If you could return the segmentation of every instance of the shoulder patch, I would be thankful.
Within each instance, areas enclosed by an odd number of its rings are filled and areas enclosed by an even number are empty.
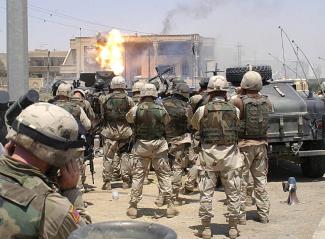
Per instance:
[[[78,224],[80,220],[80,215],[77,211],[73,206],[74,205],[71,205],[69,211],[69,213],[76,224]]]

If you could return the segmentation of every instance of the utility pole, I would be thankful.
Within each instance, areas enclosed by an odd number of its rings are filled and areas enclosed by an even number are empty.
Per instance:
[[[241,62],[242,52],[242,47],[243,47],[239,42],[236,46],[237,50],[237,65],[240,66],[241,66]]]
[[[17,100],[21,96],[25,94],[28,90],[29,86],[28,79],[29,81],[28,56],[28,29],[27,6],[27,0],[6,0],[7,14],[7,57],[8,89],[11,102],[12,101]]]

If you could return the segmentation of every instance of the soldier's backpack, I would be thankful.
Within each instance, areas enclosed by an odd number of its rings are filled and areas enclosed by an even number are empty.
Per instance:
[[[262,96],[258,98],[254,98],[245,95],[241,97],[243,104],[244,119],[240,123],[240,128],[239,137],[243,139],[261,139],[266,138],[267,134],[268,126],[268,121],[270,109],[270,105],[267,96]]]

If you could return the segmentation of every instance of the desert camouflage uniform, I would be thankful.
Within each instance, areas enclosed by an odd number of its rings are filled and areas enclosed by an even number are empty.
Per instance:
[[[182,185],[182,175],[183,171],[187,166],[189,162],[189,148],[191,144],[191,136],[189,132],[189,127],[191,119],[193,113],[191,107],[182,99],[176,95],[171,97],[163,100],[163,104],[171,118],[171,121],[166,126],[166,137],[169,147],[169,155],[173,157],[171,161],[172,168],[173,174],[172,184],[173,188],[173,192],[175,199],[177,199]]]
[[[58,100],[54,102],[54,104],[63,108],[73,115],[74,117],[77,121],[79,125],[80,133],[83,134],[91,128],[91,122],[87,116],[84,110],[78,105],[74,102],[67,100]]]
[[[266,135],[262,136],[257,136],[261,139],[256,139],[252,136],[245,136],[243,131],[239,136],[241,139],[239,143],[240,150],[244,158],[245,165],[243,172],[243,180],[241,196],[241,209],[240,218],[245,221],[246,217],[246,199],[248,194],[247,190],[249,190],[250,173],[253,180],[255,200],[256,200],[257,211],[259,219],[261,219],[266,222],[269,220],[269,216],[270,204],[268,194],[266,190],[267,182],[267,174],[268,170],[267,159],[267,144]],[[248,119],[243,110],[242,114],[244,118],[241,123],[242,127],[246,121],[254,121],[254,119]],[[257,96],[241,96],[241,101],[243,97],[247,98],[252,97],[250,100],[255,98],[260,99],[266,96],[257,95]],[[266,98],[266,107],[268,107],[270,113],[272,107],[270,101]]]
[[[132,152],[134,159],[134,172],[132,182],[132,187],[130,204],[136,205],[141,199],[144,179],[146,170],[148,170],[148,165],[150,161],[157,176],[159,190],[164,197],[167,204],[172,204],[172,198],[171,171],[168,161],[167,153],[168,151],[168,144],[164,137],[165,131],[165,126],[171,120],[167,112],[162,106],[152,102],[142,102],[131,109],[127,114],[127,122],[135,124],[135,132],[136,142],[132,150]]]
[[[192,119],[192,124],[193,128],[200,131],[201,139],[201,151],[199,155],[200,164],[201,168],[199,174],[200,204],[199,215],[202,221],[209,221],[213,217],[212,208],[212,200],[216,184],[217,176],[219,171],[224,180],[225,184],[224,186],[228,201],[229,221],[234,221],[238,218],[240,210],[240,198],[241,176],[241,170],[243,165],[243,161],[236,142],[237,128],[237,123],[239,118],[238,109],[228,103],[221,97],[216,97],[206,105],[199,108],[195,113]],[[220,126],[224,128],[223,124],[229,124],[225,127],[231,130],[227,133],[231,133],[227,142],[224,132],[215,133],[213,126],[214,122],[219,122]],[[233,112],[225,115],[219,110],[224,110]],[[208,140],[211,136],[211,141]]]
[[[128,154],[129,146],[132,134],[132,130],[125,118],[126,113],[134,106],[132,99],[123,91],[115,91],[101,98],[101,116],[104,123],[104,127],[101,133],[104,140],[104,145],[103,149],[104,153],[103,166],[103,179],[104,183],[112,181],[113,176],[118,176],[117,174],[121,173],[122,179],[125,183],[130,183],[131,177],[130,169],[128,167],[133,164],[129,161],[132,161]]]
[[[190,156],[191,154],[190,161],[192,162],[193,166],[192,166],[187,174],[184,186],[187,191],[190,192],[194,191],[195,187],[196,187],[199,175],[199,164],[200,166],[199,157],[200,148],[199,145],[199,137],[198,132],[194,132],[192,136],[192,146],[190,149]],[[193,95],[195,96],[190,97],[189,102],[190,105],[192,109],[192,112],[195,112],[199,107],[204,105],[208,102],[209,96],[204,91],[199,94]]]
[[[72,98],[71,96],[71,101],[77,103],[84,111],[91,122],[92,122],[95,120],[95,116],[96,117],[94,112],[91,106],[89,101],[88,100],[79,98],[80,97],[73,96]]]
[[[84,111],[81,103],[76,101],[75,96],[74,99],[66,100],[58,100],[53,103],[54,104],[63,108],[73,115],[79,125],[79,130],[81,135],[82,134],[84,138],[85,137],[87,132],[91,127],[91,122]],[[81,189],[84,188],[84,183],[86,179],[85,172],[85,168],[84,161],[83,157],[82,157],[78,159],[78,160],[80,171],[80,180],[78,184],[78,185]]]
[[[0,200],[1,204],[0,211],[0,232],[1,238],[47,238],[64,239],[68,237],[71,232],[81,226],[85,225],[85,221],[80,216],[72,204],[75,198],[67,198],[58,193],[51,187],[50,180],[36,168],[29,165],[18,162],[7,157],[2,157],[0,161]]]

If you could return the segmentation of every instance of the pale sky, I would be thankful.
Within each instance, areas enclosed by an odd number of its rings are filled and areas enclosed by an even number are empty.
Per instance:
[[[324,67],[325,62],[320,61],[317,57],[325,57],[325,1],[318,0],[190,0],[67,0],[28,0],[29,8],[29,49],[41,48],[46,49],[69,50],[69,39],[75,36],[79,36],[79,28],[82,27],[82,36],[93,36],[99,31],[109,31],[111,26],[135,31],[153,33],[161,33],[163,29],[163,23],[167,15],[171,16],[169,34],[192,33],[198,33],[208,37],[216,38],[216,52],[218,57],[226,57],[225,54],[231,55],[231,59],[235,60],[236,46],[239,42],[242,46],[243,60],[247,59],[264,60],[270,59],[268,52],[280,58],[282,54],[280,32],[277,27],[281,25],[306,53],[314,64]],[[0,0],[0,52],[6,52],[6,25],[5,0]],[[295,59],[289,46],[285,41],[287,58]],[[135,32],[125,32],[133,34]]]

